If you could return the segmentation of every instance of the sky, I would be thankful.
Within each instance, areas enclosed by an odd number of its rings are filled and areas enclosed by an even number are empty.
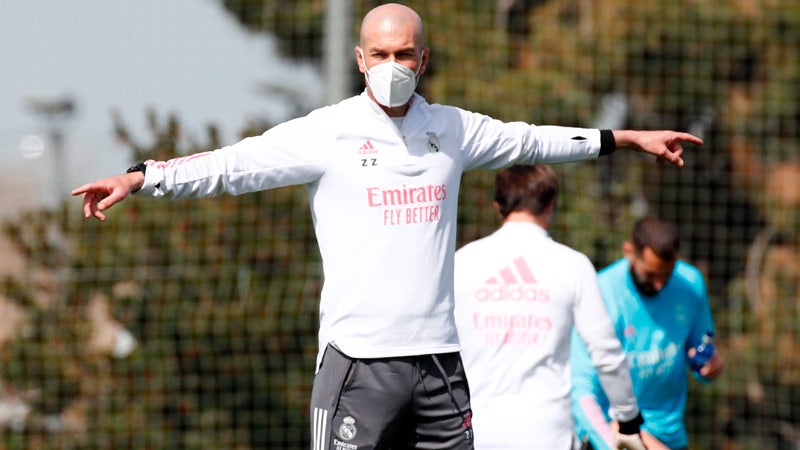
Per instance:
[[[270,36],[247,31],[225,12],[217,0],[1,0],[0,7],[0,193],[0,219],[15,210],[51,206],[68,196],[68,191],[81,184],[123,171],[132,163],[128,149],[113,139],[112,111],[117,111],[140,141],[150,142],[145,126],[146,111],[153,108],[161,119],[175,113],[187,134],[205,142],[205,127],[212,123],[220,127],[223,143],[232,143],[249,119],[266,119],[273,122],[289,119],[294,112],[279,95],[266,95],[264,85],[299,95],[310,109],[322,102],[322,83],[319,68],[311,64],[281,59]],[[71,99],[75,106],[72,114],[43,115],[33,105],[59,103]],[[63,131],[62,158],[58,158],[49,131],[55,128]]]

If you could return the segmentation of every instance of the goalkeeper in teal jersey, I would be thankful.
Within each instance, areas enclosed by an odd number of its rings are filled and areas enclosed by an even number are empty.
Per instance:
[[[635,393],[643,416],[642,439],[649,450],[688,449],[688,438],[684,422],[689,370],[702,382],[711,381],[723,371],[723,360],[716,352],[695,371],[690,369],[689,363],[706,333],[714,330],[704,278],[698,269],[678,258],[679,236],[675,225],[650,216],[636,222],[630,241],[623,243],[624,257],[601,271],[598,276],[602,294],[617,335],[627,356]],[[572,395],[573,413],[579,438],[586,442],[585,449],[612,449],[614,418],[608,416],[608,404],[585,346],[573,331],[572,350],[573,386]]]

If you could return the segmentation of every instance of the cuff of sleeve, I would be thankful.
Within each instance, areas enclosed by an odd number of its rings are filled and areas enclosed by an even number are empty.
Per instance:
[[[161,170],[157,170],[153,166],[154,161],[148,160],[143,163],[147,168],[146,170],[142,170],[145,178],[142,186],[137,190],[131,193],[133,195],[139,197],[149,197],[154,195],[154,191],[156,191],[160,184],[158,178],[163,175]]]
[[[600,131],[600,140],[601,146],[599,154],[601,156],[608,155],[612,153],[616,150],[616,142],[614,138],[612,130],[604,129]]]
[[[638,434],[641,426],[644,422],[644,421],[642,416],[640,412],[635,418],[629,421],[619,421],[619,433],[629,435]]]

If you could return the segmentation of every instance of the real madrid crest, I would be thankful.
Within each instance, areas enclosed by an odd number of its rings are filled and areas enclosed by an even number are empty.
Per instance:
[[[440,150],[440,144],[437,136],[436,133],[432,132],[426,132],[428,139],[427,143],[429,151],[432,152],[439,152]]]
[[[343,419],[342,423],[339,428],[339,434],[343,440],[347,441],[351,440],[355,437],[357,433],[357,429],[355,425],[355,420],[352,416],[348,416]]]

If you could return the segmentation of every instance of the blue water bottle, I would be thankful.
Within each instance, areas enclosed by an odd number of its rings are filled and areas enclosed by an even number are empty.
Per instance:
[[[713,341],[714,339],[714,333],[711,331],[707,331],[703,337],[701,342],[695,349],[696,351],[694,356],[689,361],[690,366],[693,371],[698,372],[708,361],[712,356],[715,350]]]

